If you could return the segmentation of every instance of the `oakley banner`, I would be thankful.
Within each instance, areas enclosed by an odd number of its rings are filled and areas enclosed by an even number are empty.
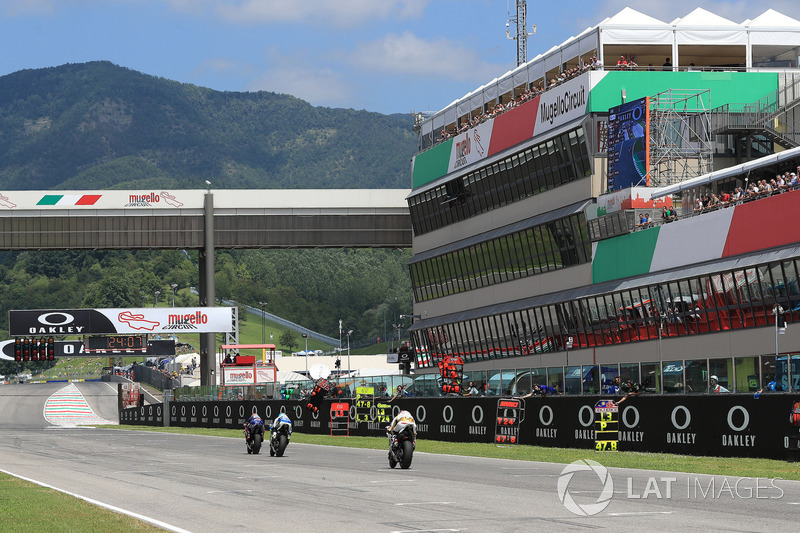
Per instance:
[[[233,331],[233,315],[234,311],[232,307],[199,307],[195,308],[148,308],[114,309],[42,310],[9,311],[9,336],[70,335],[88,335],[121,333],[128,334],[173,333],[229,333]]]

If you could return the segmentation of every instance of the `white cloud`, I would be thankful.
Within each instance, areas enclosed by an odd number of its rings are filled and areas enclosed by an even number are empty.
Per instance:
[[[192,71],[192,76],[201,76],[208,73],[217,74],[246,74],[252,71],[251,67],[244,63],[227,59],[225,58],[218,57],[214,58],[209,58],[205,60]]]
[[[312,67],[287,64],[282,64],[274,67],[265,72],[248,84],[247,90],[252,91],[264,90],[279,93],[289,94],[306,101],[316,106],[337,107],[345,106],[353,100],[352,88],[343,80],[341,75],[328,68],[316,69]]]
[[[373,19],[402,19],[419,17],[431,0],[196,0],[196,4],[211,2],[220,17],[231,22],[254,24],[276,22],[306,22],[315,25],[329,25],[341,27],[352,27]],[[170,0],[186,7],[190,6],[186,0]]]
[[[355,48],[347,61],[357,68],[377,72],[397,74],[410,74],[415,76],[464,80],[481,80],[490,79],[502,71],[502,67],[484,62],[474,49],[467,48],[458,43],[444,38],[430,41],[421,39],[408,31],[401,34],[388,34],[378,40],[359,44]]]

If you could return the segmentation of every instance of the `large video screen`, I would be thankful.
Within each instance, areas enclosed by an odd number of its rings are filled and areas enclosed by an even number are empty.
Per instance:
[[[637,185],[649,186],[649,98],[645,97],[640,99],[609,109],[608,134],[608,190],[613,191],[625,189]]]

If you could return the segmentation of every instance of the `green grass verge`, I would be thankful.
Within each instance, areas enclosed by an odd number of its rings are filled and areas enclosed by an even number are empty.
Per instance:
[[[577,460],[590,458],[608,467],[617,467],[648,470],[721,475],[735,477],[800,480],[800,463],[754,458],[727,458],[634,452],[610,452],[600,453],[584,449],[538,447],[525,445],[511,446],[498,446],[486,443],[457,443],[419,439],[416,448],[419,452],[557,463],[567,464]],[[335,437],[295,432],[292,436],[292,441],[298,443],[378,449],[385,449],[388,443],[384,437]],[[210,428],[170,428],[145,426],[121,425],[101,427],[228,437],[242,439],[242,430]]]
[[[54,531],[79,531],[83,533],[104,533],[110,531],[132,531],[155,532],[164,530],[139,520],[99,507],[78,498],[13,477],[0,472],[0,530],[7,533]]]

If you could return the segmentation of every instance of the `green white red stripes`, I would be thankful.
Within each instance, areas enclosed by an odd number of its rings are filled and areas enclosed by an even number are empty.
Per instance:
[[[68,195],[46,194],[38,201],[36,205],[43,206],[63,206],[86,205],[93,205],[103,196],[98,194]]]
[[[104,419],[95,414],[82,394],[74,384],[70,384],[49,397],[44,406],[44,417],[48,423],[58,426],[70,426],[100,424],[116,424],[117,422]]]

